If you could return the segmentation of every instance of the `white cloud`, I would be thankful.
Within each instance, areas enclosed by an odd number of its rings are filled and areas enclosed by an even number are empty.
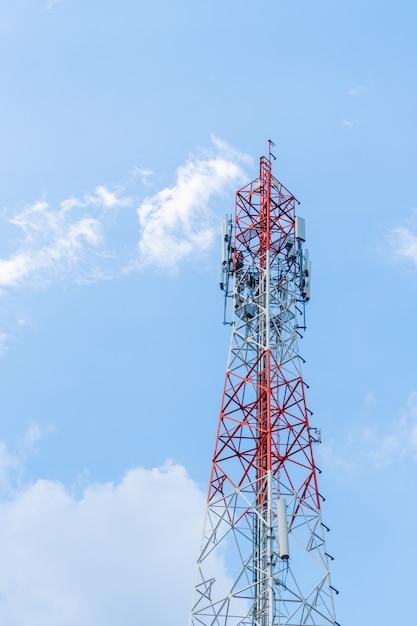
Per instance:
[[[346,473],[350,473],[354,468],[354,460],[350,457],[344,457],[340,449],[338,451],[334,441],[330,441],[321,444],[317,449],[315,454],[319,464],[322,467],[334,471]]]
[[[151,186],[152,182],[151,183],[151,179],[154,174],[154,173],[151,169],[147,168],[140,168],[136,166],[131,170],[130,175],[130,179],[133,179],[137,177],[140,177],[141,181],[144,186]]]
[[[368,391],[366,394],[365,399],[365,405],[368,406],[372,406],[376,404],[376,399],[375,395],[372,391]]]
[[[105,186],[97,186],[93,194],[85,194],[82,199],[72,197],[61,202],[60,207],[64,212],[69,211],[74,208],[81,208],[96,207],[105,209],[109,209],[117,207],[129,206],[131,199],[123,197],[121,198],[114,192],[109,191]]]
[[[343,119],[342,121],[342,125],[350,129],[352,129],[356,127],[360,124],[359,120],[355,119]]]
[[[367,93],[367,89],[363,86],[362,85],[358,85],[348,90],[348,95],[354,98],[361,96]]]
[[[413,213],[404,223],[392,228],[388,235],[388,241],[393,257],[396,259],[417,267],[417,213],[414,209]]]
[[[18,456],[11,454],[4,443],[0,441],[0,488],[3,490],[9,488],[11,479],[12,473],[18,469],[20,462]]]
[[[88,246],[97,246],[101,238],[100,225],[99,221],[91,218],[84,218],[72,224],[62,224],[62,229],[56,229],[56,237],[49,245],[45,245],[37,249],[28,250],[17,254],[6,260],[0,258],[0,286],[18,286],[24,279],[35,277],[42,282],[49,283],[52,275],[59,273],[83,260],[84,255]]]
[[[130,198],[122,197],[102,186],[98,186],[93,194],[87,194],[81,199],[73,197],[61,202],[58,209],[52,207],[43,199],[8,217],[8,221],[20,230],[23,235],[14,253],[8,258],[0,259],[0,287],[20,287],[46,285],[53,281],[75,273],[76,281],[82,276],[84,280],[99,274],[97,267],[102,259],[101,255],[109,220],[109,211],[131,204]]]
[[[119,237],[131,238],[132,229],[120,227],[117,223],[133,212],[134,200],[126,191],[139,179],[144,189],[149,188],[153,172],[149,169],[134,167],[129,173],[128,179],[111,190],[103,185],[97,186],[93,193],[87,193],[80,197],[73,196],[62,200],[55,208],[43,198],[17,212],[6,211],[6,220],[19,230],[21,236],[9,257],[0,259],[0,288],[20,288],[46,286],[55,281],[67,278],[80,283],[116,277],[126,271],[143,268],[151,263],[161,269],[175,270],[180,261],[194,254],[201,255],[209,248],[221,219],[210,203],[215,196],[217,207],[224,195],[229,194],[228,211],[237,185],[243,180],[243,164],[248,163],[248,157],[238,152],[217,138],[212,138],[212,149],[201,151],[177,169],[177,179],[175,185],[167,187],[144,199],[137,211],[139,222],[136,236],[137,250],[133,241],[128,245]],[[118,233],[119,239],[110,244],[114,232]]]
[[[409,457],[413,460],[417,460],[417,392],[412,392],[400,411],[399,419],[392,425],[391,432],[383,436],[377,435],[374,431],[368,430],[365,434],[365,438],[370,445],[371,449],[368,455],[372,462],[376,468],[382,468],[405,457]]]
[[[124,180],[110,188],[102,184],[80,197],[71,196],[53,205],[43,198],[17,211],[6,209],[2,212],[3,221],[16,229],[17,237],[8,239],[12,247],[10,255],[0,258],[0,291],[4,301],[5,292],[44,288],[54,283],[67,281],[82,284],[117,278],[126,273],[147,268],[150,264],[165,271],[176,271],[180,262],[193,256],[199,261],[212,244],[214,235],[218,230],[224,212],[232,210],[236,188],[243,179],[243,167],[250,159],[217,138],[212,138],[212,147],[206,151],[202,149],[177,170],[176,183],[171,187],[166,187],[147,197],[140,204],[136,187],[139,182],[142,197],[157,180],[150,169],[133,167]],[[5,353],[14,334],[22,331],[23,324],[18,320],[27,319],[27,312],[18,311],[15,322],[9,322],[8,328],[0,328],[0,354]]]
[[[8,341],[9,337],[7,333],[1,332],[0,333],[0,355],[2,355],[8,351]]]
[[[163,467],[150,470],[139,468],[129,471],[119,483],[98,484],[87,487],[80,499],[75,499],[60,482],[39,480],[0,505],[0,552],[3,558],[0,573],[0,622],[12,626],[113,626],[118,623],[127,626],[141,624],[181,626],[186,623],[192,597],[196,560],[201,532],[205,498],[181,466],[168,464]]]
[[[36,452],[37,444],[47,436],[51,432],[51,428],[42,429],[36,422],[30,422],[24,434],[19,438],[15,451],[9,450],[5,443],[0,440],[0,494],[3,496],[14,492],[15,487],[21,480],[25,472],[25,467],[27,459]]]
[[[325,442],[317,448],[316,457],[318,462],[321,467],[335,470],[346,475],[361,471],[366,467],[381,470],[400,460],[417,461],[417,392],[412,392],[390,422],[378,420],[377,424],[370,416],[377,410],[377,414],[381,416],[378,406],[378,400],[372,392],[367,392],[363,400],[363,408],[357,423],[344,432],[336,441]]]
[[[163,189],[154,195],[145,199],[137,210],[141,231],[139,243],[140,264],[154,266],[168,270],[175,271],[180,262],[196,254],[200,255],[210,247],[218,225],[210,202],[213,196],[220,198],[227,193],[231,193],[244,177],[242,166],[247,160],[246,156],[238,153],[219,140],[213,138],[214,150],[205,152],[192,158],[184,165],[177,169],[177,179],[175,185]]]
[[[24,449],[33,450],[34,446],[43,438],[43,434],[39,424],[33,422],[29,424],[29,425],[24,436],[22,444]]]

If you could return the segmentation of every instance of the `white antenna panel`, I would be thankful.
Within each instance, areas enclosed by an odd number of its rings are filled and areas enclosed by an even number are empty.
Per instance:
[[[296,239],[300,240],[304,242],[306,239],[306,234],[305,219],[297,216],[296,219]]]

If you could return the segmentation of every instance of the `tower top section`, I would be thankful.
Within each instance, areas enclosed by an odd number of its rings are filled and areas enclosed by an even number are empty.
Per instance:
[[[310,299],[311,269],[308,252],[304,247],[306,236],[305,220],[296,214],[296,207],[299,203],[295,196],[273,175],[272,166],[276,158],[270,149],[276,144],[268,140],[268,155],[260,158],[259,176],[236,192],[235,216],[226,215],[222,232],[223,245],[220,272],[220,287],[225,293],[225,308],[224,323],[233,323],[233,316],[236,312],[241,316],[249,313],[251,306],[241,309],[241,302],[243,288],[242,275],[245,279],[247,286],[258,280],[260,274],[269,266],[272,278],[277,285],[286,277],[287,282],[290,277],[293,284],[292,293],[303,317],[300,327],[305,328],[305,303]],[[230,301],[235,301],[231,315],[228,311]],[[239,286],[237,298],[235,291],[237,284]]]

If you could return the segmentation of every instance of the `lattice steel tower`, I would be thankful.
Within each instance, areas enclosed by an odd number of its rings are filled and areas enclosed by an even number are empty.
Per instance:
[[[331,582],[324,535],[328,528],[323,524],[313,447],[320,437],[320,432],[310,427],[298,345],[298,340],[305,328],[304,308],[310,294],[310,267],[307,250],[303,249],[305,238],[304,220],[295,216],[296,198],[272,175],[271,141],[267,157],[260,158],[260,176],[237,192],[234,219],[227,217],[223,233],[224,250],[221,271],[221,287],[233,308],[231,344],[211,473],[204,530],[199,558],[190,626],[321,626],[336,625]]]

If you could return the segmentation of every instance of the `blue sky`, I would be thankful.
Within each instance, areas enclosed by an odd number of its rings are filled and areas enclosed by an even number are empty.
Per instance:
[[[4,0],[0,8],[1,131],[0,326],[0,531],[0,621],[11,626],[99,626],[144,624],[180,626],[187,622],[231,329],[222,325],[223,303],[217,283],[222,216],[234,209],[234,190],[257,175],[258,157],[266,151],[269,137],[277,143],[275,174],[297,197],[307,225],[307,242],[313,264],[312,297],[307,313],[308,329],[301,346],[313,425],[321,428],[323,443],[316,448],[328,535],[339,622],[359,626],[409,622],[414,612],[414,535],[417,446],[417,368],[415,359],[417,300],[416,73],[415,5],[409,1],[369,2],[212,0],[145,3],[131,0]]]

